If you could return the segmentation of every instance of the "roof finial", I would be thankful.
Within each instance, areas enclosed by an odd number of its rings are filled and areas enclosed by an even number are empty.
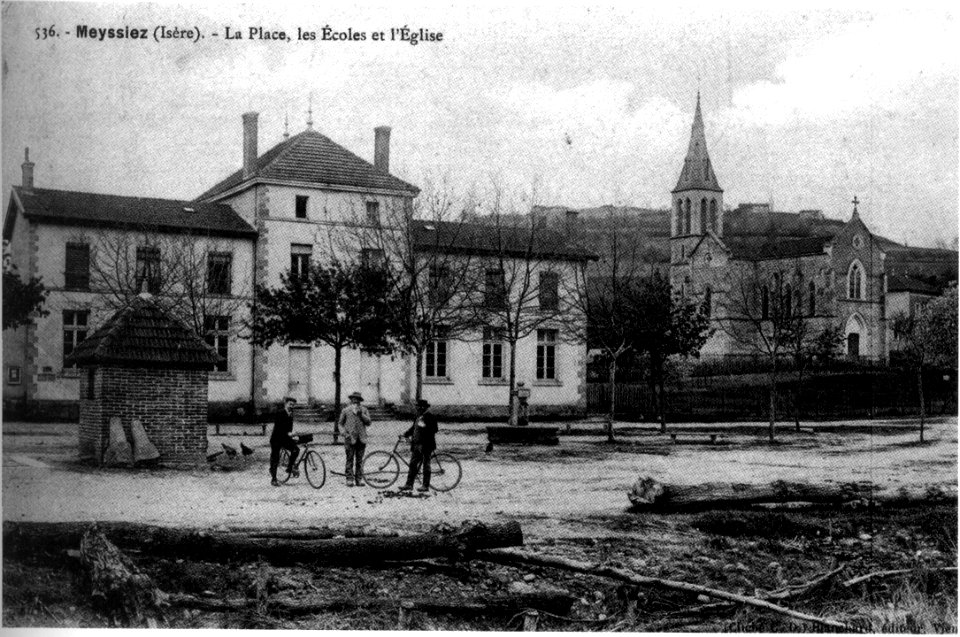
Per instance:
[[[307,128],[312,131],[313,125],[312,102],[312,91],[309,96],[308,107],[307,116],[308,114],[307,124]]]
[[[858,205],[860,202],[857,196],[855,195],[852,201],[854,207],[853,210],[853,214],[854,216],[858,215]]]
[[[284,139],[288,139],[290,135],[289,134],[289,124],[288,113],[285,113],[284,130],[283,137]]]

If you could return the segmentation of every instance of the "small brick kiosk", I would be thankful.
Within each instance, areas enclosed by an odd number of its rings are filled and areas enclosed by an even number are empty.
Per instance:
[[[149,295],[143,294],[127,307],[118,311],[99,329],[77,346],[64,362],[81,367],[79,449],[80,459],[100,465],[109,440],[109,421],[118,416],[129,439],[132,419],[139,419],[148,437],[160,453],[159,463],[166,465],[186,465],[203,463],[207,444],[208,369],[221,359],[200,337],[165,311]]]

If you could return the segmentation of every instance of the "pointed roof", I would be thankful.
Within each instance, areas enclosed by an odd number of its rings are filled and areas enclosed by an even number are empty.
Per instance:
[[[152,297],[145,295],[136,298],[130,305],[118,311],[97,330],[78,345],[65,359],[65,365],[90,365],[107,364],[142,367],[146,366],[181,369],[207,369],[222,359],[206,342],[160,307]]]
[[[691,190],[707,190],[719,192],[723,191],[718,182],[708,154],[700,101],[700,95],[698,90],[695,113],[688,150],[682,171],[675,188],[672,192],[677,192]]]
[[[308,129],[281,142],[258,157],[255,175],[246,181],[251,182],[256,179],[265,179],[311,183],[324,186],[346,186],[356,188],[400,191],[415,195],[419,192],[418,188],[387,173],[377,170],[374,166],[315,130]],[[199,196],[197,200],[207,200],[245,183],[241,168]]]

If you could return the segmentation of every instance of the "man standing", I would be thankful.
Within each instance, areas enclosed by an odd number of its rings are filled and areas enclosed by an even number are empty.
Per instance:
[[[277,414],[271,436],[270,441],[271,448],[270,465],[271,485],[280,486],[277,476],[277,472],[281,449],[287,449],[290,455],[287,473],[297,478],[300,474],[295,468],[296,461],[299,453],[299,449],[293,437],[293,423],[292,412],[297,400],[290,396],[284,398],[283,409]]]
[[[435,436],[438,430],[437,418],[429,411],[430,403],[422,398],[416,402],[417,414],[413,425],[403,434],[405,438],[411,438],[411,450],[412,454],[406,483],[399,491],[411,491],[421,464],[423,465],[423,484],[417,491],[424,492],[429,490],[431,475],[430,459],[436,448]]]
[[[363,398],[359,392],[355,392],[349,395],[350,404],[343,408],[338,419],[338,425],[343,436],[346,458],[345,476],[348,487],[363,486],[362,463],[367,440],[367,427],[372,423],[369,413],[365,407],[361,405]]]

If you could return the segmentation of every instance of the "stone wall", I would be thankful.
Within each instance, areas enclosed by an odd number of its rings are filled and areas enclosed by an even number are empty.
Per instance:
[[[81,374],[79,448],[80,458],[98,464],[109,441],[109,422],[112,417],[119,416],[130,441],[130,424],[134,418],[139,418],[149,438],[160,453],[160,462],[165,465],[202,464],[207,446],[207,371],[104,366],[97,368],[84,368]]]

